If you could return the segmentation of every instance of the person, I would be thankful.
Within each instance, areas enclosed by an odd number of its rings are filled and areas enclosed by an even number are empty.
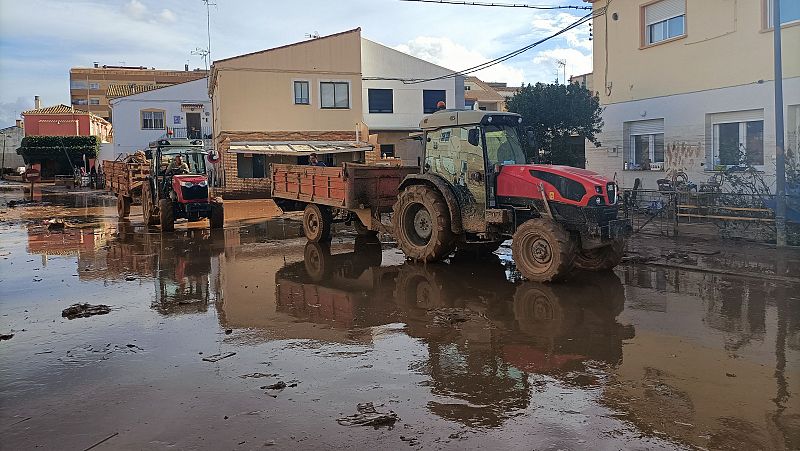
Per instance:
[[[185,174],[189,172],[188,166],[184,161],[183,163],[180,155],[176,155],[168,167],[166,172],[172,174]]]
[[[309,156],[309,165],[313,166],[317,166],[324,167],[327,165],[325,163],[319,160],[316,153],[311,153]]]
[[[437,111],[441,111],[446,109],[446,102],[439,100],[436,106]]]

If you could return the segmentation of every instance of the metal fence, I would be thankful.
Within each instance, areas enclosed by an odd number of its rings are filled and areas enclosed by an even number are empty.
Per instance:
[[[654,233],[667,236],[692,233],[716,235],[724,239],[741,239],[764,242],[774,242],[776,235],[774,205],[775,207],[775,195],[763,195],[711,192],[648,190],[623,190],[622,209],[625,217],[632,220],[634,232]],[[789,212],[787,219],[787,227],[789,242],[795,245],[800,245],[800,221],[793,206],[800,206],[800,197],[788,196]]]

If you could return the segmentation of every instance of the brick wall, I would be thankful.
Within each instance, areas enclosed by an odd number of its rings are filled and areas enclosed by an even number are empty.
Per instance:
[[[229,152],[231,142],[262,141],[355,141],[356,137],[355,131],[282,131],[254,132],[234,131],[232,132],[221,132],[216,138],[216,147],[222,158],[221,164],[223,169],[223,183],[221,188],[215,189],[214,195],[221,196],[226,199],[241,199],[270,198],[271,182],[270,178],[238,178],[237,154]]]

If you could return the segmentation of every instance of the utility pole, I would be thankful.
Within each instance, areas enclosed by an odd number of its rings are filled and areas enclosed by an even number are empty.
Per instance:
[[[211,48],[210,25],[210,6],[217,4],[215,3],[211,3],[211,0],[200,0],[206,5],[207,19],[207,34],[208,44],[207,48],[209,61],[211,60]]]
[[[3,133],[3,145],[2,162],[0,165],[0,179],[4,179],[5,177],[5,164],[6,144],[6,140],[7,136]]]
[[[773,0],[773,21],[774,79],[776,150],[776,215],[775,219],[776,229],[776,243],[778,247],[786,247],[786,184],[784,144],[784,125],[783,102],[782,69],[781,38],[780,0]]]

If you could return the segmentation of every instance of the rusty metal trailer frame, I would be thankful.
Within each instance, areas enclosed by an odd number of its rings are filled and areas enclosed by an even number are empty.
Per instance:
[[[302,165],[276,164],[271,165],[272,187],[272,197],[325,206],[352,212],[371,231],[389,232],[387,226],[381,222],[381,214],[390,212],[397,199],[400,185],[407,175],[419,172],[419,167],[373,166],[356,163],[345,163],[340,167],[323,167]]]

